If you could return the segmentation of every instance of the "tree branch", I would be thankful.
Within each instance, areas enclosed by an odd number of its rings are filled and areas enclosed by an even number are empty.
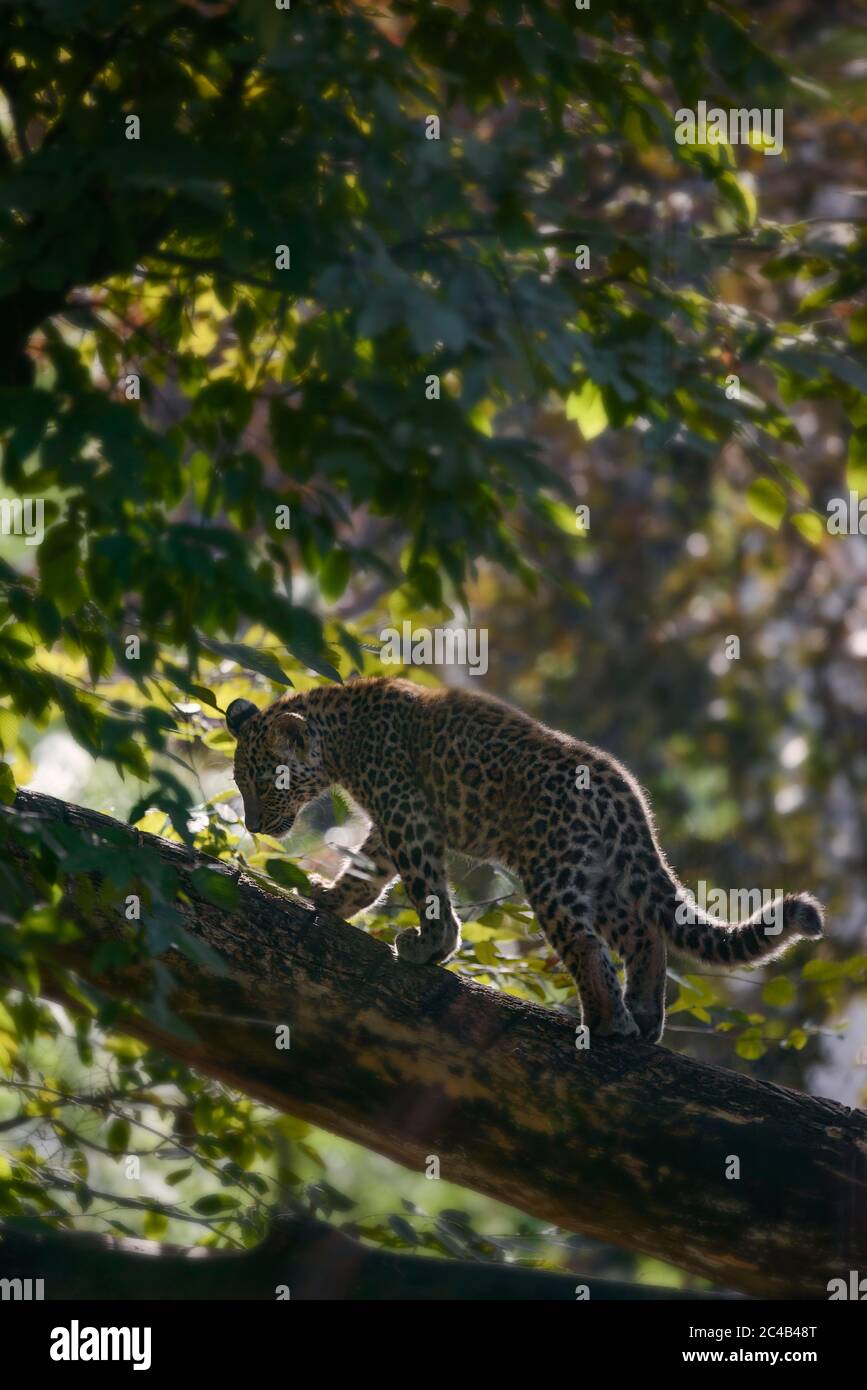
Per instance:
[[[61,821],[95,838],[102,830],[135,846],[147,846],[179,875],[186,929],[224,956],[230,975],[219,978],[174,950],[166,957],[178,985],[171,1007],[197,1032],[197,1041],[181,1039],[152,1020],[126,1012],[118,1026],[265,1103],[293,1113],[420,1172],[436,1157],[442,1176],[566,1228],[663,1259],[726,1287],[766,1297],[827,1297],[827,1281],[867,1265],[867,1114],[691,1060],[660,1047],[599,1039],[585,1052],[575,1048],[574,1019],[473,984],[450,971],[401,963],[383,943],[300,901],[268,893],[244,874],[87,810],[24,791],[2,814],[31,817],[47,829]],[[146,998],[150,966],[96,972],[90,963],[96,946],[130,932],[119,901],[87,895],[71,880],[64,911],[80,923],[84,938],[52,955],[116,998]],[[238,906],[231,913],[206,900],[190,873],[204,866],[238,881]],[[291,1026],[290,1050],[275,1047],[275,1027]],[[45,989],[64,1000],[62,979],[47,972]],[[20,851],[20,868],[27,879],[35,867],[27,851]],[[726,1178],[733,1155],[740,1160],[740,1179]]]
[[[274,1300],[281,1286],[288,1289],[291,1300],[555,1300],[576,1301],[576,1286],[586,1284],[590,1299],[633,1300],[718,1297],[485,1262],[461,1262],[372,1249],[325,1222],[305,1217],[281,1217],[260,1246],[242,1253],[179,1248],[154,1242],[102,1235],[29,1229],[23,1221],[10,1222],[0,1230],[0,1270],[6,1279],[43,1279],[45,1299],[187,1299]]]

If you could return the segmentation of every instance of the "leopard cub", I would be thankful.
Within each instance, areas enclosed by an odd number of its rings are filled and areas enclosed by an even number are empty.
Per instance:
[[[443,963],[459,949],[460,930],[446,880],[446,847],[507,866],[519,876],[544,933],[577,984],[584,1022],[594,1034],[659,1040],[665,1023],[666,944],[708,963],[752,963],[778,956],[799,938],[819,938],[823,932],[823,909],[810,894],[787,895],[739,923],[718,922],[691,901],[660,850],[648,801],[630,773],[604,752],[542,725],[495,699],[465,691],[424,689],[402,679],[373,678],[287,695],[261,712],[250,701],[234,700],[227,710],[227,725],[237,741],[234,769],[249,831],[281,836],[289,832],[300,809],[321,792],[338,783],[367,811],[373,825],[360,851],[370,863],[367,878],[344,870],[332,884],[314,883],[314,901],[348,918],[377,900],[399,875],[421,924],[398,934],[395,950],[403,960],[418,964]],[[626,967],[626,989],[622,990],[608,947],[614,948]]]

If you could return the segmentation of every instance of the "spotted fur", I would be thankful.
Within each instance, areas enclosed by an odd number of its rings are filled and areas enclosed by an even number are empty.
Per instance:
[[[694,909],[698,920],[680,925],[676,911],[686,895],[659,846],[648,801],[631,775],[606,753],[547,727],[492,698],[463,691],[425,689],[403,680],[365,679],[288,695],[261,712],[248,701],[234,701],[227,712],[228,726],[236,736],[235,779],[243,797],[247,829],[281,837],[289,831],[299,810],[324,789],[341,784],[369,815],[373,825],[361,851],[369,862],[367,878],[345,871],[332,884],[314,883],[314,900],[347,918],[369,906],[399,875],[421,924],[400,933],[395,946],[401,959],[420,964],[445,962],[459,949],[461,928],[449,895],[445,858],[447,846],[473,857],[501,862],[518,874],[545,935],[575,980],[590,1033],[659,1040],[665,1017],[666,943],[705,962],[756,962],[779,954],[798,938],[822,936],[823,910],[809,894],[787,895],[780,905],[782,928],[766,928],[759,913],[741,923],[721,923]],[[624,995],[608,947],[615,949],[627,969]]]

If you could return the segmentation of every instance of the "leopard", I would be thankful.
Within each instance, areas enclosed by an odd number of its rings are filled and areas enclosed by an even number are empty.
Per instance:
[[[681,884],[662,851],[648,798],[631,773],[607,752],[541,723],[492,695],[459,687],[434,687],[390,676],[364,677],[287,693],[263,709],[247,699],[233,699],[224,714],[235,742],[234,772],[248,832],[282,838],[289,834],[300,811],[323,792],[338,786],[372,823],[355,861],[348,859],[332,882],[311,875],[308,898],[346,920],[377,904],[399,879],[420,923],[398,932],[393,947],[400,960],[416,967],[447,963],[461,946],[461,927],[447,877],[446,850],[502,866],[517,879],[549,944],[575,983],[581,1020],[589,1036],[659,1042],[665,1026],[667,947],[712,966],[760,964],[781,955],[797,941],[824,935],[825,908],[810,893],[784,894],[739,922],[720,921],[703,910]]]

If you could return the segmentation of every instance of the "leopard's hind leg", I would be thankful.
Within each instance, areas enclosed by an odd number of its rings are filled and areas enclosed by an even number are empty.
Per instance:
[[[638,1026],[642,1039],[652,1043],[658,1042],[662,1036],[665,1024],[665,1006],[667,954],[665,942],[660,933],[653,932],[633,939],[625,956],[627,975],[626,1001]]]
[[[594,930],[594,899],[599,873],[592,859],[586,856],[578,862],[564,865],[539,858],[524,867],[522,876],[529,901],[548,940],[575,981],[581,1002],[583,1021],[592,1036],[637,1037],[639,1030],[626,1004],[613,962],[604,941]]]
[[[608,882],[603,882],[598,889],[594,921],[596,930],[618,953],[624,961],[627,976],[625,1002],[637,1025],[642,1039],[649,1042],[658,1042],[662,1035],[665,1021],[665,999],[667,954],[665,941],[661,933],[646,925],[621,902]]]

